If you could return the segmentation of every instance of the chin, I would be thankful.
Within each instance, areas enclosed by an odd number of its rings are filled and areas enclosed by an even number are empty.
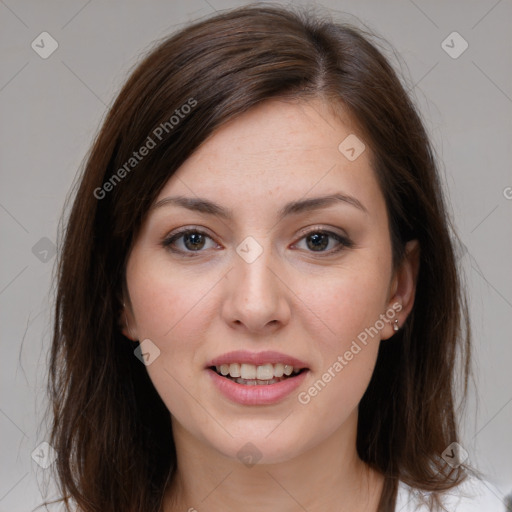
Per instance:
[[[252,421],[244,427],[242,422],[238,427],[237,434],[235,429],[229,430],[234,437],[225,436],[221,439],[208,439],[212,447],[229,459],[237,460],[249,467],[255,464],[276,464],[290,461],[302,454],[308,447],[305,441],[304,432],[295,429],[291,431],[284,424],[276,428],[276,422],[262,422]]]

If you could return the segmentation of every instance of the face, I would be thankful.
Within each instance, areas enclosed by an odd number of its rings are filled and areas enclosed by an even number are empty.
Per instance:
[[[380,340],[392,336],[394,319],[404,320],[398,280],[393,272],[388,218],[384,198],[370,165],[368,146],[356,159],[363,139],[350,119],[335,117],[319,99],[305,104],[274,100],[261,104],[222,127],[191,156],[167,182],[155,202],[129,255],[126,272],[128,291],[126,315],[130,329],[123,332],[143,342],[149,363],[146,367],[153,384],[171,413],[174,430],[232,459],[248,441],[256,446],[267,463],[288,460],[356,424],[358,404],[372,376]],[[168,198],[179,196],[190,200],[181,204]],[[198,198],[217,205],[194,204]],[[332,196],[331,200],[311,202],[311,199]],[[338,146],[350,135],[352,144]],[[292,376],[275,377],[290,370]]]

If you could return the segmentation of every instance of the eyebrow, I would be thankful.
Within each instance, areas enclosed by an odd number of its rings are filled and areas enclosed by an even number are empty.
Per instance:
[[[362,203],[354,197],[339,193],[289,202],[278,213],[278,219],[281,220],[288,216],[317,210],[325,208],[341,203],[350,205],[367,214],[368,211]],[[228,220],[233,219],[234,215],[232,209],[227,209],[214,202],[204,198],[177,196],[170,196],[160,200],[153,205],[149,210],[154,210],[169,205],[174,205],[205,214],[213,215]]]

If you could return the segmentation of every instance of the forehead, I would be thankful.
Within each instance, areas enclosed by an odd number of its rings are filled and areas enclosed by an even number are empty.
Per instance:
[[[298,102],[272,100],[263,103],[223,125],[196,150],[168,181],[157,198],[156,202],[171,194],[217,198],[231,207],[254,204],[264,204],[271,199],[280,198],[286,200],[338,192],[356,196],[363,203],[375,203],[381,195],[379,187],[370,164],[370,151],[349,115],[338,116],[321,100]]]

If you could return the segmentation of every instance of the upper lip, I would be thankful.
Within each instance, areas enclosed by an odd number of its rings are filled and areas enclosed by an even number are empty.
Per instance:
[[[241,363],[257,365],[274,364],[279,363],[292,366],[296,369],[300,369],[307,368],[307,364],[297,358],[281,353],[274,351],[264,351],[256,353],[242,350],[232,351],[219,356],[209,361],[206,365],[207,368],[213,366],[219,366],[223,364]]]

